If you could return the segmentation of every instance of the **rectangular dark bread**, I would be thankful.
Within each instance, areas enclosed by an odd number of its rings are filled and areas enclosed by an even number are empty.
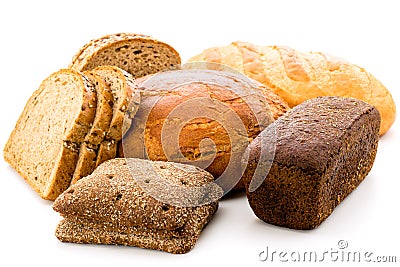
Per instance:
[[[334,208],[362,182],[369,172],[373,164],[377,150],[380,124],[380,115],[376,108],[362,101],[350,98],[332,97],[319,97],[302,103],[265,129],[248,147],[249,155],[249,162],[245,175],[246,193],[251,207],[257,217],[270,224],[296,229],[312,229],[318,226],[333,212]],[[276,141],[274,158],[270,169],[263,181],[258,177],[251,182],[261,155],[261,146],[267,144],[268,140],[272,140],[275,133]]]
[[[52,208],[64,217],[57,227],[56,235],[59,240],[66,242],[104,244],[118,244],[160,250],[172,253],[186,253],[194,246],[202,230],[211,219],[218,206],[218,199],[222,192],[218,186],[215,190],[202,190],[199,195],[194,194],[192,199],[203,201],[207,197],[212,197],[209,202],[191,206],[180,206],[163,202],[154,197],[162,196],[164,185],[147,169],[151,168],[162,178],[179,188],[184,189],[200,187],[213,181],[212,175],[205,171],[193,166],[169,162],[155,162],[146,160],[117,158],[105,162],[96,168],[92,174],[79,180],[56,199]],[[180,199],[184,202],[189,198],[178,190],[175,195],[175,199]],[[168,197],[174,198],[174,190],[167,190]],[[144,189],[143,185],[148,185],[151,191]]]

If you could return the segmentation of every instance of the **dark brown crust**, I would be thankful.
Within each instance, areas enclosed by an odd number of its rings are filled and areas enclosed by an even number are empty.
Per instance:
[[[372,106],[362,101],[353,99],[336,97],[320,97],[304,102],[282,117],[264,131],[271,131],[272,127],[276,127],[277,138],[275,156],[271,169],[266,178],[259,188],[250,193],[249,184],[260,155],[260,149],[261,135],[254,140],[249,147],[250,151],[250,161],[244,177],[248,199],[251,207],[256,215],[265,222],[296,229],[311,229],[316,227],[331,214],[333,210],[347,195],[351,193],[366,176],[370,170],[375,158],[378,143],[380,119],[379,112]]]

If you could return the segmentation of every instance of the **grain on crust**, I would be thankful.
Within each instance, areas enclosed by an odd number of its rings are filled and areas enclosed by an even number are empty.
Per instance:
[[[332,213],[336,206],[362,182],[369,172],[372,166],[376,155],[379,135],[380,115],[376,108],[362,101],[350,98],[332,97],[319,97],[305,102],[297,106],[264,130],[249,146],[249,163],[244,178],[248,200],[256,216],[268,223],[295,229],[312,229],[318,226]],[[269,143],[274,132],[276,132],[275,156],[272,163],[271,168],[258,188],[252,188],[250,180],[263,177],[252,178],[262,153],[262,147]]]
[[[173,253],[185,253],[193,247],[203,228],[210,221],[218,206],[218,199],[222,193],[219,187],[214,187],[212,191],[203,191],[205,195],[215,194],[209,204],[190,207],[176,206],[156,200],[153,193],[149,194],[148,189],[157,188],[157,193],[163,194],[157,179],[149,174],[147,167],[152,168],[162,179],[182,188],[193,188],[213,181],[213,177],[205,171],[193,166],[167,162],[154,162],[137,159],[112,159],[100,165],[91,175],[80,180],[61,195],[53,204],[53,209],[61,214],[64,218],[57,227],[56,236],[63,242],[128,245],[161,250]],[[151,187],[143,189],[143,181]],[[194,196],[198,200],[205,196]]]

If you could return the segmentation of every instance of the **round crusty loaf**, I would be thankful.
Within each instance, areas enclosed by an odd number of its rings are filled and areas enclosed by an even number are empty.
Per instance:
[[[44,199],[53,200],[69,186],[78,158],[78,150],[91,126],[95,117],[96,103],[96,94],[93,86],[83,74],[73,70],[61,70],[54,73],[44,80],[28,101],[4,149],[4,158],[30,185]]]
[[[149,36],[130,33],[119,33],[107,35],[97,39],[91,40],[88,44],[84,45],[81,49],[73,58],[72,62],[69,67],[81,71],[94,69],[98,66],[109,65],[114,65],[129,72],[136,78],[166,70],[176,69],[180,67],[181,62],[179,54],[169,45],[159,41]]]
[[[216,178],[220,177],[226,170],[231,160],[231,168],[238,167],[237,159],[231,158],[234,150],[236,156],[257,134],[274,120],[289,109],[288,105],[278,96],[266,87],[248,80],[244,81],[235,74],[221,71],[200,70],[180,71],[163,72],[156,75],[143,77],[137,80],[142,91],[141,96],[141,104],[130,129],[124,137],[122,143],[123,152],[119,156],[143,158],[148,158],[152,160],[172,161],[193,164],[206,169]],[[238,189],[243,188],[243,184],[239,183],[236,187]],[[246,82],[250,82],[252,87],[248,88]],[[223,188],[227,191],[232,188]]]
[[[337,96],[357,98],[375,106],[381,114],[380,136],[384,134],[394,122],[396,110],[395,104],[389,91],[371,74],[364,69],[348,62],[340,58],[323,53],[303,53],[287,47],[275,46],[259,46],[245,42],[234,42],[227,46],[210,48],[205,50],[200,54],[191,58],[188,62],[196,62],[200,61],[213,62],[229,66],[266,85],[288,102],[291,107],[295,106],[306,100],[320,96]]]

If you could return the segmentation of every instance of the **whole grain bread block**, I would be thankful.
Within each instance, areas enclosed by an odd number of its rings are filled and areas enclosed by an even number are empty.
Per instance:
[[[129,33],[118,33],[104,36],[100,38],[92,40],[87,44],[83,46],[79,52],[73,58],[70,68],[76,69],[80,71],[91,70],[98,66],[109,65],[116,66],[130,73],[136,78],[162,71],[174,69],[179,69],[181,62],[180,57],[176,50],[166,43],[159,41],[149,36],[145,35]]]
[[[61,70],[54,73],[44,80],[28,101],[13,130],[4,149],[4,158],[30,185],[43,199],[53,200],[69,186],[78,158],[78,152],[81,145],[94,120],[96,107],[96,95],[94,87],[86,76],[74,70]]]
[[[265,222],[280,226],[297,229],[312,229],[318,226],[333,212],[334,208],[362,182],[369,172],[373,164],[377,150],[379,134],[380,116],[376,108],[362,101],[350,98],[332,97],[319,97],[305,102],[299,105],[265,129],[248,147],[250,162],[244,176],[248,201],[256,216]],[[276,132],[275,154],[271,167],[264,180],[256,186],[251,182],[252,178],[260,181],[260,177],[253,177],[257,165],[261,156],[261,146],[266,145]]]
[[[97,157],[99,146],[104,139],[106,133],[108,132],[113,114],[113,109],[114,101],[112,93],[110,89],[101,78],[101,77],[90,71],[83,72],[94,86],[97,96],[97,100],[95,117],[91,127],[85,137],[85,139],[79,150],[79,156],[71,182],[71,185],[81,178],[86,176],[92,173],[96,167]]]
[[[341,58],[326,53],[318,52],[303,53],[289,47],[279,46],[261,46],[246,42],[237,41],[225,46],[208,48],[201,53],[191,58],[188,62],[195,62],[202,61],[216,63],[228,66],[239,71],[252,78],[266,85],[285,100],[292,107],[297,105],[309,99],[321,96],[333,96],[352,97],[366,102],[374,106],[379,110],[381,117],[380,135],[387,132],[395,120],[396,108],[393,98],[385,86],[373,75],[364,69]],[[189,67],[197,64],[185,64]]]
[[[147,76],[137,79],[141,91],[141,104],[130,129],[123,138],[122,147],[119,151],[119,157],[126,157],[147,158],[151,160],[173,161],[200,166],[208,171],[217,179],[224,174],[226,186],[234,185],[236,189],[245,189],[241,180],[240,170],[231,171],[241,163],[237,156],[265,127],[289,109],[288,104],[265,86],[240,75],[224,71],[200,70],[177,70]],[[207,139],[212,140],[215,146],[205,144]],[[238,181],[233,175],[229,175],[230,171],[238,174]],[[236,158],[232,157],[234,150]]]
[[[219,197],[223,194],[219,186],[200,187],[213,181],[212,175],[203,170],[193,166],[166,162],[155,162],[137,159],[126,159],[118,158],[104,162],[90,175],[80,180],[57,198],[53,205],[53,209],[61,214],[64,218],[57,227],[56,235],[63,242],[107,244],[119,244],[161,250],[173,253],[184,253],[190,250],[195,244],[203,228],[209,221],[217,210]],[[175,186],[185,190],[201,188],[198,194],[191,195],[194,201],[203,205],[177,206],[156,199],[166,191],[165,185],[148,171],[149,167],[163,179]],[[186,195],[177,190],[175,200],[181,198],[185,204]],[[170,197],[175,193],[169,189],[165,196]],[[210,198],[205,203],[204,198]]]

